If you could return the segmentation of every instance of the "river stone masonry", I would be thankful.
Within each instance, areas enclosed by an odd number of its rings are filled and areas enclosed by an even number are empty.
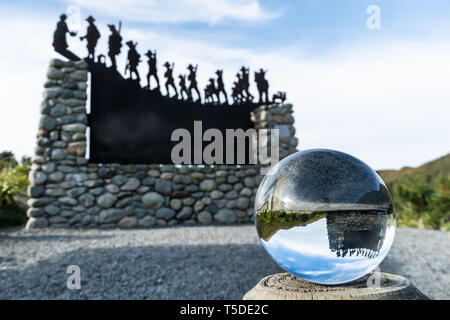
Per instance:
[[[51,227],[77,228],[81,227],[96,228],[118,227],[123,228],[166,226],[181,224],[230,224],[250,221],[253,214],[253,202],[259,184],[263,178],[257,165],[182,166],[151,164],[130,165],[110,164],[91,164],[86,158],[86,130],[88,126],[88,117],[86,108],[88,81],[88,64],[83,61],[74,62],[52,59],[47,73],[34,158],[29,176],[30,185],[28,193],[27,229]],[[251,116],[256,128],[279,129],[280,159],[296,151],[298,141],[295,137],[291,104],[273,104],[259,106]]]

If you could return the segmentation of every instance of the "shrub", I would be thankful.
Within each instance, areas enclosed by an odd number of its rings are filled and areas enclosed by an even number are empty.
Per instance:
[[[447,175],[441,175],[428,182],[423,176],[408,176],[395,183],[391,188],[397,214],[397,222],[399,226],[417,227],[429,229],[450,230],[450,177]]]

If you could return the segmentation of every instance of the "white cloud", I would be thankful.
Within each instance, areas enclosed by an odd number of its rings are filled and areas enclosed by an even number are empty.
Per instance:
[[[165,23],[202,22],[210,24],[216,24],[231,20],[258,22],[273,18],[279,16],[279,12],[269,12],[263,9],[258,0],[173,0],[169,1],[151,0],[101,0],[97,1],[85,0],[71,0],[69,4],[77,4],[83,8],[90,10],[94,13],[99,12],[103,14],[130,21]]]
[[[158,49],[160,79],[165,69],[161,66],[166,60],[175,62],[175,73],[185,73],[188,63],[199,64],[199,83],[201,88],[217,68],[223,69],[228,93],[236,71],[244,64],[256,69],[262,67],[267,68],[271,94],[280,89],[287,91],[288,101],[294,104],[297,133],[301,149],[321,147],[336,149],[353,154],[376,169],[419,165],[449,152],[448,138],[450,134],[449,117],[450,96],[448,92],[448,76],[450,72],[450,45],[443,41],[411,42],[396,40],[373,43],[352,43],[332,52],[312,57],[303,53],[304,46],[300,44],[262,52],[257,50],[225,47],[221,44],[197,40],[168,32],[156,34],[151,31],[134,28],[123,28],[124,39],[132,39],[139,42],[138,49],[142,55],[148,49]],[[51,49],[51,36],[58,17],[22,13],[20,20],[7,12],[1,12],[0,17],[5,27],[0,29],[0,36],[2,40],[0,85],[2,89],[2,101],[0,105],[0,149],[12,149],[19,155],[32,154],[39,115],[39,107],[48,60],[58,55]],[[98,52],[106,52],[107,32],[104,22],[98,21],[102,37],[99,43]],[[71,38],[69,44],[83,57],[86,53],[85,45]],[[123,72],[126,49],[124,45],[119,61],[119,70]],[[142,78],[146,73],[146,62],[140,64]]]

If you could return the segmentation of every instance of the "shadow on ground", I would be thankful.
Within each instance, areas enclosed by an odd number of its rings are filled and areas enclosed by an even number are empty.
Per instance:
[[[131,247],[127,246],[108,249],[82,249],[63,254],[23,269],[7,270],[0,271],[0,299],[22,298],[41,299],[152,299],[239,299],[263,277],[281,270],[266,254],[260,246],[247,244],[240,245],[230,244],[229,245],[147,246]],[[66,283],[69,276],[66,271],[68,265],[79,265],[82,281],[80,290],[68,290]]]

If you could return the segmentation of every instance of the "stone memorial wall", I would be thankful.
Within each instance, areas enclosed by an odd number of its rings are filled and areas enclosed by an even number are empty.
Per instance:
[[[78,227],[98,228],[119,227],[126,228],[189,224],[236,223],[250,221],[253,214],[253,200],[259,184],[263,177],[257,165],[222,165],[208,166],[186,165],[181,166],[150,164],[128,165],[114,164],[92,164],[86,158],[88,117],[86,108],[88,81],[87,63],[83,61],[75,62],[52,59],[48,70],[41,108],[41,116],[32,167],[29,177],[28,202],[29,207],[27,228],[60,227]],[[256,128],[279,129],[280,159],[296,151],[298,141],[295,137],[291,104],[260,105],[251,116]]]

